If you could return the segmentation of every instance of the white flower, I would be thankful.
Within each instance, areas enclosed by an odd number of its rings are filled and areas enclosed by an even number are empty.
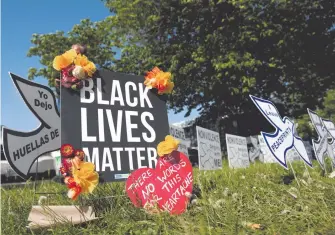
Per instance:
[[[72,199],[75,195],[76,192],[72,189],[70,189],[67,194],[68,197]]]
[[[75,66],[75,67],[72,72],[73,76],[78,79],[85,79],[86,77],[85,70],[80,66]]]

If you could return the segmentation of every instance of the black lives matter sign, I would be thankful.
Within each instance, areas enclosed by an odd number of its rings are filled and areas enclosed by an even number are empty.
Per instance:
[[[148,167],[155,168],[157,160],[157,146],[159,142],[163,141],[169,130],[165,97],[157,95],[152,91],[146,88],[143,83],[144,78],[140,76],[129,75],[102,70],[97,73],[95,78],[85,81],[84,86],[79,93],[68,89],[61,89],[61,117],[62,121],[61,126],[62,133],[61,140],[62,144],[70,143],[76,148],[82,148],[87,157],[87,160],[95,164],[98,171],[105,181],[114,181],[125,180],[128,176],[130,172],[136,169]]]

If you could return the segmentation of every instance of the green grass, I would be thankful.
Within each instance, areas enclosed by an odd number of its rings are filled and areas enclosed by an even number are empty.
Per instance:
[[[194,183],[202,189],[202,197],[196,205],[192,205],[187,212],[179,216],[171,216],[167,214],[149,215],[141,209],[135,208],[125,194],[124,183],[114,183],[102,184],[95,190],[94,194],[79,200],[74,204],[89,205],[94,206],[97,216],[103,217],[97,221],[81,226],[60,225],[50,230],[41,230],[32,232],[26,229],[28,215],[32,205],[36,205],[40,195],[34,195],[32,183],[20,188],[1,188],[1,229],[3,235],[32,234],[184,234],[277,234],[321,234],[325,235],[335,234],[335,180],[324,176],[316,161],[314,163],[315,169],[308,168],[309,174],[306,174],[304,165],[299,161],[293,164],[297,180],[293,180],[289,185],[284,184],[282,177],[287,176],[294,178],[292,172],[284,169],[277,164],[255,164],[246,169],[229,169],[226,161],[223,170],[201,172],[194,169]],[[38,186],[38,192],[66,192],[65,186],[50,182],[45,182]],[[48,205],[71,205],[72,201],[68,199],[63,195],[51,195],[48,201]],[[252,230],[243,225],[247,222],[260,224],[264,225],[264,230]],[[112,198],[98,199],[106,196],[116,196]]]

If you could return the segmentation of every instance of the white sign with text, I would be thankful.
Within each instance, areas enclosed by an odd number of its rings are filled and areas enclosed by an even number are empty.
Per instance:
[[[246,137],[236,136],[237,135],[226,134],[226,140],[228,156],[229,167],[232,168],[245,168],[249,166],[250,164],[248,153],[247,142]]]
[[[9,73],[16,87],[27,106],[34,115],[40,122],[40,126],[34,130],[29,132],[23,132],[9,129],[5,127],[2,127],[2,134],[4,153],[8,162],[17,174],[24,179],[28,179],[31,168],[36,159],[43,154],[60,149],[61,139],[60,135],[61,131],[61,124],[60,115],[56,103],[56,98],[53,91],[48,87],[30,81],[11,73]]]
[[[322,169],[325,169],[325,161],[324,159],[327,154],[334,162],[334,153],[332,147],[333,142],[334,140],[332,135],[334,132],[333,130],[334,126],[331,121],[324,119],[320,118],[317,114],[309,109],[307,109],[309,115],[313,126],[315,129],[318,135],[318,139],[316,140],[312,140],[314,152],[315,152],[316,159],[317,159]]]
[[[267,120],[269,121],[276,130],[274,133],[269,133],[261,132],[266,144],[273,155],[282,166],[287,169],[288,168],[287,164],[288,150],[295,149],[299,155],[305,162],[307,164],[312,168],[312,164],[309,158],[305,147],[302,139],[298,137],[295,131],[294,124],[290,119],[286,117],[282,118],[281,117],[277,109],[273,103],[267,100],[263,99],[250,95],[250,97],[256,106]]]
[[[272,154],[265,142],[265,141],[262,135],[259,135],[258,137],[260,145],[261,151],[263,155],[263,162],[266,163],[277,163],[277,161],[273,155]]]
[[[175,127],[177,126],[170,125],[170,135],[172,136],[179,141],[179,144],[178,151],[184,153],[187,157],[188,155],[188,148],[189,148],[191,144],[190,140],[186,139],[185,134],[185,132],[183,128]]]
[[[247,138],[248,150],[250,162],[254,163],[256,160],[257,159],[261,161],[263,160],[263,157],[259,143],[258,137],[256,136],[250,136],[248,137]]]
[[[213,170],[222,169],[222,156],[220,140],[220,136],[218,132],[216,132],[197,126],[196,125],[197,137],[198,149],[199,165],[199,169],[202,170]]]

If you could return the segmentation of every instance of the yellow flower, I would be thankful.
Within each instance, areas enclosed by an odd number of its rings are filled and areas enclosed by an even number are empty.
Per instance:
[[[170,81],[167,81],[165,84],[165,86],[163,90],[158,90],[158,94],[170,94],[172,91],[174,87],[174,83]]]
[[[74,61],[75,66],[76,65],[80,65],[79,66],[83,67],[88,64],[89,61],[85,55],[78,54]]]
[[[88,64],[83,67],[86,72],[90,78],[95,72],[96,70],[96,67],[94,63],[93,62],[89,62]]]
[[[81,162],[79,166],[79,170],[74,167],[72,169],[73,177],[76,183],[79,184],[82,189],[83,194],[84,193],[92,193],[95,188],[98,184],[99,180],[99,176],[97,172],[95,172],[95,166],[93,163],[87,162]]]
[[[72,64],[77,55],[75,51],[72,49],[66,52],[61,55],[55,57],[53,62],[53,66],[57,71],[61,71],[60,70],[67,67]]]
[[[159,81],[167,81],[171,79],[171,73],[169,72],[164,72],[163,71],[159,72],[156,76],[156,79]]]
[[[144,81],[144,85],[147,87],[149,88],[147,89],[151,89],[155,87],[156,87],[156,80],[157,82],[156,78],[149,78],[151,79],[147,79]]]
[[[88,60],[88,58],[84,55],[78,55],[74,61],[75,65],[79,65],[79,66],[83,67],[83,68],[89,77],[91,77],[94,73],[96,71],[96,67],[94,63]]]
[[[170,135],[167,135],[165,138],[165,140],[159,143],[157,147],[157,152],[160,157],[165,156],[163,155],[169,154],[174,151],[178,149],[179,143],[179,141],[175,139]]]
[[[77,54],[75,50],[73,49],[71,49],[67,51],[62,55],[66,58],[68,59],[66,60],[71,60],[71,62],[72,64],[74,60],[77,56]]]
[[[57,69],[55,70],[60,71],[61,69],[66,67],[67,63],[67,61],[61,56],[56,56],[53,61],[53,65],[54,69]]]

